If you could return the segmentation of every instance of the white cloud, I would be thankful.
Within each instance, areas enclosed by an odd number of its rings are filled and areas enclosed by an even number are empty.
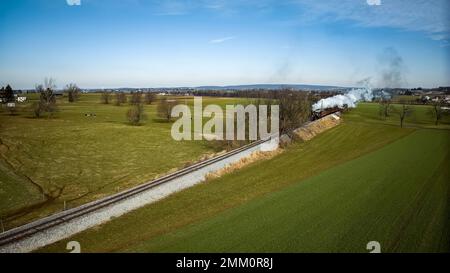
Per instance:
[[[247,11],[251,6],[252,11],[265,11],[279,7],[278,2],[283,2],[282,6],[292,8],[293,13],[298,8],[300,15],[293,21],[286,21],[290,24],[305,23],[309,24],[314,21],[352,21],[357,25],[367,27],[388,27],[411,31],[422,32],[427,36],[436,40],[444,40],[450,38],[450,16],[447,14],[450,7],[450,0],[393,0],[389,1],[377,0],[293,0],[286,1],[266,0],[199,0],[194,3],[201,3],[208,8],[212,10],[224,12],[226,11],[230,14],[237,14],[237,11]]]
[[[332,0],[325,0],[321,1],[311,0],[299,0],[295,1],[306,8],[300,20],[307,23],[326,20],[330,21],[351,20],[357,25],[368,27],[389,27],[412,31],[422,32],[428,36],[440,37],[442,39],[450,37],[450,17],[447,12],[450,5],[448,0],[436,0],[432,1],[416,0],[402,0],[390,1],[372,0],[361,1],[349,0],[342,0],[338,1]],[[382,4],[374,8],[372,6],[378,3]]]
[[[371,6],[377,5],[376,6],[382,5],[381,4],[381,0],[367,0],[367,4]]]
[[[250,11],[254,14],[258,13],[263,15],[275,11],[279,8],[289,8],[293,14],[298,14],[292,21],[291,18],[280,19],[282,24],[286,23],[290,25],[302,23],[308,24],[317,21],[353,21],[355,25],[366,27],[389,27],[404,30],[421,32],[435,40],[444,40],[450,38],[450,17],[448,13],[450,6],[450,0],[392,0],[388,1],[378,0],[293,0],[286,1],[268,0],[154,0],[145,0],[152,3],[155,15],[179,15],[194,14],[198,12],[212,12],[226,16],[247,16],[246,13]],[[235,37],[226,37],[210,41],[210,43],[219,43],[229,40]],[[81,5],[81,0],[65,0],[70,4],[79,2]],[[139,2],[144,0],[133,0]]]
[[[66,0],[67,4],[71,6],[80,6],[81,4],[81,0]]]
[[[230,37],[225,37],[211,40],[208,42],[214,44],[221,43],[222,43],[226,41],[232,40],[236,38],[235,36],[228,36]]]

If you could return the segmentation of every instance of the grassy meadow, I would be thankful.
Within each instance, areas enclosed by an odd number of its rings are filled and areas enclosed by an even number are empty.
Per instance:
[[[102,225],[41,249],[42,252],[64,252],[66,241],[75,240],[80,241],[83,252],[301,252],[368,252],[365,245],[370,241],[379,241],[383,252],[448,252],[450,244],[449,223],[449,160],[450,133],[448,116],[439,126],[435,126],[425,109],[418,106],[415,116],[406,117],[405,128],[400,128],[397,118],[393,115],[385,120],[380,119],[377,104],[361,103],[357,108],[345,113],[343,123],[309,141],[288,146],[282,154],[270,159],[253,163],[241,169],[170,196],[163,200],[132,212]]]
[[[16,115],[11,116],[5,108],[0,111],[0,218],[7,229],[47,215],[62,210],[65,202],[68,208],[76,206],[139,184],[198,160],[204,155],[216,152],[216,147],[211,146],[209,142],[189,141],[176,142],[172,138],[170,132],[172,123],[156,117],[156,104],[144,106],[147,118],[141,126],[131,126],[126,119],[126,112],[130,107],[127,103],[116,107],[113,103],[106,105],[100,103],[100,94],[82,94],[79,101],[70,104],[66,97],[57,99],[58,110],[52,118],[45,117],[38,119],[34,118],[30,106],[37,98],[37,94],[28,95],[29,101],[20,105]],[[214,103],[222,106],[245,101],[240,99],[204,98],[204,103]],[[178,97],[179,101],[192,105],[193,97]],[[95,113],[96,117],[85,117],[89,113]]]

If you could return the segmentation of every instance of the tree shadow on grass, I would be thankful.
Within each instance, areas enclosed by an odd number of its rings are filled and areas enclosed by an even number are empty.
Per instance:
[[[170,121],[166,119],[158,118],[154,118],[153,117],[152,122],[156,123],[165,124],[170,124],[174,122],[175,121],[171,120]]]

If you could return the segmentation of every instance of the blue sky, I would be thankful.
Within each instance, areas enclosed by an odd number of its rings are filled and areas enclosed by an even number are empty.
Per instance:
[[[354,86],[363,79],[369,78],[374,87],[400,86],[409,87],[421,86],[425,87],[450,85],[450,19],[448,15],[449,0],[343,0],[339,1],[301,0],[278,1],[274,0],[154,0],[1,0],[0,5],[0,85],[11,84],[16,88],[31,88],[48,76],[55,79],[59,88],[73,81],[83,88],[186,86],[267,83],[297,83]]]

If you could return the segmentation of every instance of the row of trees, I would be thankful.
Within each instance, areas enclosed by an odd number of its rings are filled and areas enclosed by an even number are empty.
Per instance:
[[[143,103],[141,101],[141,95],[136,93],[131,97],[131,104],[132,104],[131,108],[127,111],[126,115],[129,122],[133,125],[140,125],[143,120],[147,117],[144,111]],[[175,100],[171,100],[164,98],[159,101],[157,108],[157,116],[169,122],[171,121],[171,116],[172,108],[176,106],[179,103]],[[151,104],[147,100],[146,104]]]
[[[259,105],[263,104],[268,105],[268,117],[270,120],[271,112],[271,105],[275,104],[279,105],[280,121],[280,132],[285,133],[299,127],[302,124],[310,119],[312,99],[309,93],[289,91],[283,92],[282,91],[272,94],[275,98],[261,98],[253,99],[250,103],[254,104],[259,112]],[[146,116],[144,112],[143,103],[148,104],[152,104],[156,99],[156,95],[153,93],[146,93],[143,100],[143,92],[132,92],[130,95],[128,100],[131,106],[126,115],[129,122],[134,125],[139,125]],[[157,106],[157,116],[170,122],[172,108],[178,104],[178,100],[170,99],[163,97],[159,102]],[[115,105],[121,105],[127,102],[127,94],[120,92],[115,94],[116,98]],[[101,98],[102,103],[109,104],[111,100],[111,92],[103,92]]]
[[[39,95],[39,100],[31,104],[32,113],[36,118],[40,118],[46,115],[49,118],[53,116],[58,110],[56,96],[56,85],[54,79],[48,78],[41,84],[36,85],[35,90]],[[126,114],[127,118],[132,125],[139,125],[145,118],[143,103],[150,105],[156,100],[156,94],[150,92],[146,93],[138,92],[132,92],[129,97],[129,102],[131,107]],[[67,95],[68,101],[70,104],[78,101],[81,95],[81,90],[76,84],[72,83],[66,86],[63,92]],[[167,120],[170,121],[171,117],[170,115],[172,108],[177,104],[169,102],[165,97],[158,106],[158,116]],[[2,103],[10,102],[14,102],[14,92],[10,85],[0,88],[0,96]],[[115,105],[119,106],[128,102],[127,94],[123,92],[115,93],[116,97]],[[111,102],[111,92],[102,92],[101,97],[102,103],[107,104]],[[15,107],[11,107],[11,113],[14,113]]]
[[[267,125],[270,126],[271,122],[271,113],[273,105],[278,105],[279,109],[279,128],[280,134],[290,134],[292,130],[296,129],[306,122],[310,120],[311,114],[311,107],[312,103],[315,99],[311,93],[288,90],[282,90],[275,93],[271,93],[270,97],[266,97],[262,96],[251,99],[248,103],[255,105],[257,110],[257,118],[256,122],[258,125],[260,116],[259,107],[261,105],[268,105],[267,118]],[[214,148],[219,149],[231,150],[244,145],[248,143],[248,140],[215,140],[217,141],[210,142]],[[249,117],[247,114],[245,118],[246,135],[246,139],[248,139],[249,131]],[[233,128],[237,128],[236,123]]]
[[[143,104],[151,105],[156,99],[156,94],[151,92],[145,92],[147,93],[139,92],[131,92],[129,96],[124,92],[117,92],[113,94],[115,98],[114,105],[120,106],[128,102],[131,106],[126,113],[126,117],[130,124],[135,125],[140,125],[146,117],[144,110]],[[104,91],[101,95],[101,103],[106,104],[110,104],[112,101],[113,93],[108,91]],[[164,104],[164,100],[162,100],[160,104]],[[167,117],[161,114],[161,116]],[[166,112],[164,111],[161,110],[161,112]]]
[[[140,125],[143,120],[147,117],[144,111],[144,108],[137,94],[134,94],[134,97],[131,98],[132,104],[131,108],[127,111],[126,115],[129,122],[133,125]],[[171,116],[172,108],[179,103],[175,100],[169,100],[166,98],[162,98],[157,107],[157,116],[169,122],[171,121]]]
[[[252,103],[258,107],[261,104],[269,105],[269,111],[268,115],[270,118],[270,105],[275,104],[279,105],[280,113],[280,133],[286,133],[298,127],[305,122],[309,120],[311,112],[311,104],[317,100],[315,93],[294,91],[287,89],[276,91],[255,90],[242,92],[234,92],[233,96],[243,96],[253,98]],[[144,103],[150,105],[156,100],[156,94],[152,92],[133,92],[129,95],[123,92],[112,93],[110,92],[102,92],[101,97],[102,103],[107,104],[111,103],[113,94],[115,95],[115,105],[119,106],[128,102],[132,107],[126,112],[127,120],[134,125],[139,125],[146,118],[143,105]],[[36,92],[39,93],[39,100],[31,105],[35,117],[39,118],[47,114],[47,117],[51,117],[57,110],[56,97],[55,93],[56,87],[54,79],[46,79],[44,83],[36,86]],[[392,115],[398,116],[400,122],[400,126],[403,127],[405,119],[413,113],[415,108],[406,101],[399,101],[397,106],[393,106],[392,100],[388,99],[381,99],[379,102],[379,114],[382,119],[386,119]],[[445,108],[442,101],[434,101],[432,105],[428,110],[428,114],[433,117],[436,127],[448,112]],[[157,114],[159,117],[170,121],[172,108],[178,103],[174,100],[170,100],[163,98],[158,105],[157,110]],[[67,95],[69,103],[74,103],[80,98],[81,90],[76,84],[71,83],[63,90]],[[10,85],[0,88],[0,97],[2,103],[13,102],[15,101],[14,91]],[[16,107],[9,107],[11,114],[15,113]],[[217,95],[224,96],[224,91],[216,91]]]
[[[400,127],[403,127],[404,123],[406,117],[411,116],[414,112],[414,107],[407,101],[403,100],[399,101],[399,105],[394,106],[392,100],[384,99],[379,102],[379,113],[380,117],[384,120],[393,115],[399,116]],[[444,116],[449,114],[449,112],[445,110],[444,105],[441,101],[436,101],[438,102],[433,102],[430,108],[428,108],[427,115],[431,116],[434,120],[436,126],[438,125]]]
[[[31,104],[31,110],[33,114],[36,118],[43,117],[46,113],[49,118],[57,111],[56,96],[55,92],[56,88],[55,81],[51,79],[45,79],[44,84],[39,84],[35,86],[35,92],[39,94],[39,100]],[[5,86],[0,89],[0,102],[4,104],[7,103],[11,115],[14,115],[17,111],[18,106],[15,103],[15,98],[14,91],[10,85]],[[75,84],[71,83],[62,91],[67,94],[69,102],[73,102],[77,101],[81,93],[81,89]]]
[[[252,94],[253,99],[249,102],[254,104],[259,112],[259,105],[264,104],[269,106],[268,117],[270,117],[270,106],[275,104],[279,105],[280,119],[280,130],[282,134],[298,127],[302,124],[310,119],[312,101],[315,99],[309,92],[299,92],[286,89],[273,92],[255,91]],[[114,105],[119,106],[128,102],[131,106],[127,113],[127,118],[131,124],[139,125],[145,116],[143,108],[143,103],[150,105],[156,101],[156,94],[151,92],[132,92],[128,95],[123,92],[118,92],[114,93],[107,91],[101,93],[101,103],[106,104],[112,103],[113,93],[115,97]],[[172,108],[178,104],[177,100],[169,99],[165,97],[158,101],[157,112],[157,116],[170,122]]]
[[[317,99],[314,93],[294,91],[287,89],[275,91],[252,90],[251,95],[252,99],[251,103],[258,107],[261,104],[269,105],[269,118],[270,116],[270,105],[277,104],[280,110],[280,133],[285,133],[300,126],[300,125],[309,120],[311,112],[311,106]],[[151,105],[156,101],[156,94],[153,92],[132,92],[129,94],[122,92],[103,92],[101,95],[101,102],[105,104],[109,104],[113,102],[113,95],[115,96],[114,105],[119,106],[128,103],[132,106],[126,113],[128,121],[134,125],[138,125],[145,119],[144,104]],[[36,92],[39,93],[39,100],[31,105],[35,117],[39,118],[47,114],[47,117],[51,117],[57,110],[56,97],[55,93],[56,87],[54,80],[50,78],[45,80],[44,83],[36,86]],[[414,112],[414,107],[410,105],[407,101],[400,101],[397,106],[393,106],[392,100],[382,98],[379,102],[379,114],[382,119],[386,119],[392,115],[398,116],[400,122],[400,126],[403,127],[405,119]],[[172,108],[177,104],[177,100],[171,100],[164,98],[160,100],[157,109],[157,116],[170,122]],[[448,113],[441,101],[435,101],[428,110],[428,115],[433,117],[436,125],[438,125],[442,118]],[[79,100],[81,94],[81,90],[76,84],[72,83],[65,87],[64,92],[67,96],[69,103],[73,103]],[[14,102],[14,92],[11,86],[9,85],[0,89],[0,97],[2,102]],[[239,91],[233,95],[244,96]],[[224,92],[219,92],[222,96]]]
[[[311,106],[315,99],[310,93],[287,90],[283,90],[275,93],[271,93],[270,97],[261,97],[250,100],[251,104],[255,105],[258,112],[258,118],[259,116],[259,105],[268,105],[268,119],[270,122],[271,112],[271,105],[279,105],[279,128],[281,134],[289,132],[299,127],[306,122],[310,120],[312,107]]]
[[[299,127],[310,119],[311,115],[313,99],[309,93],[303,92],[281,92],[273,101],[272,99],[273,103],[278,103],[280,110],[280,134],[286,133]]]
[[[240,90],[194,90],[189,92],[196,96],[221,97],[230,97],[249,98],[247,99],[255,98],[276,99],[280,93],[294,93],[303,92],[308,93],[312,96],[316,97],[319,99],[332,96],[339,94],[338,90],[328,91],[324,91],[302,90],[294,89],[286,87],[287,88],[275,89],[257,89],[259,88]],[[178,92],[171,92],[171,94],[180,95],[187,93],[185,91],[177,93]]]
[[[101,103],[105,104],[109,104],[113,102],[112,101],[113,93],[115,98],[114,105],[119,106],[128,102],[132,105],[138,104],[143,102],[148,105],[151,105],[155,100],[156,102],[156,94],[151,92],[145,92],[147,93],[139,92],[131,92],[129,97],[126,92],[115,92],[115,93],[107,91],[105,91],[101,93]]]
[[[39,100],[33,103],[31,107],[33,113],[36,118],[40,118],[47,114],[48,118],[53,116],[54,113],[58,111],[56,96],[56,88],[55,79],[49,78],[45,79],[44,83],[36,85],[35,90],[39,95]],[[74,83],[70,83],[64,88],[63,92],[67,94],[68,99],[69,103],[75,103],[79,98],[81,93],[81,89]]]

